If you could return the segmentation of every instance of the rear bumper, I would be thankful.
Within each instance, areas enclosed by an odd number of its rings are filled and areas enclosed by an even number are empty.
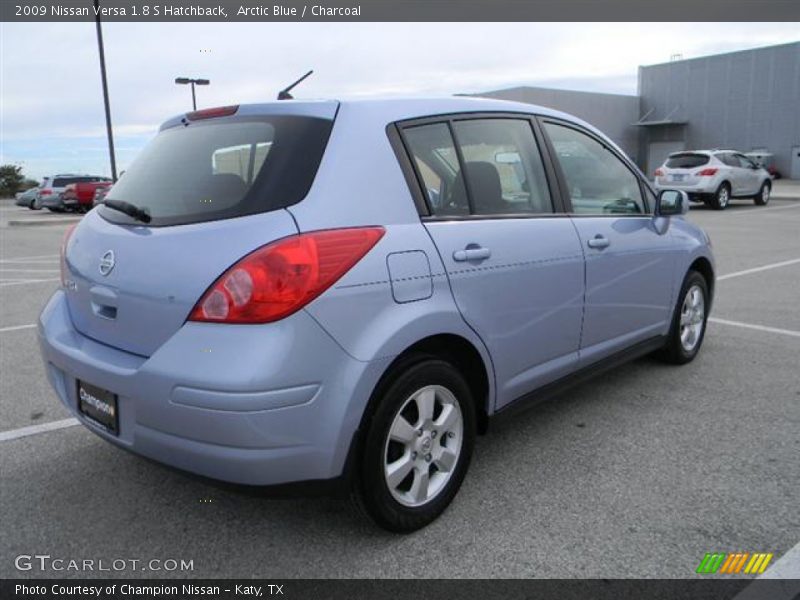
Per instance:
[[[61,195],[51,195],[42,197],[40,201],[41,206],[45,208],[55,208],[62,209],[64,208],[64,204],[60,196]]]
[[[333,478],[342,474],[351,442],[369,397],[389,359],[363,363],[349,356],[303,311],[278,323],[259,326],[236,326],[188,323],[148,359],[107,346],[81,335],[72,324],[63,293],[57,291],[39,318],[38,336],[49,379],[63,404],[88,428],[107,441],[157,461],[207,477],[240,484],[265,485]],[[111,434],[77,410],[77,379],[111,391],[118,396],[119,435]]]
[[[91,202],[88,203],[80,201],[78,198],[71,197],[66,198],[62,198],[61,204],[66,208],[76,208],[80,206],[91,206]]]

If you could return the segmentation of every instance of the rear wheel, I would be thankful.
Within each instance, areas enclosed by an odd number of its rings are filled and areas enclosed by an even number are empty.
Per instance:
[[[410,532],[428,525],[446,509],[459,489],[469,465],[475,437],[475,420],[472,395],[464,378],[450,363],[430,357],[399,372],[393,382],[380,393],[379,403],[368,424],[354,494],[358,505],[380,526],[393,532]]]
[[[29,206],[30,210],[40,210],[41,208],[40,200],[38,198],[34,198],[31,202]]]
[[[770,197],[771,191],[771,187],[770,183],[765,181],[762,185],[758,194],[754,197],[754,201],[756,205],[764,206],[768,204]]]
[[[719,187],[710,200],[710,206],[716,210],[724,210],[727,206],[730,200],[731,189],[728,183],[723,182]]]
[[[682,286],[677,305],[675,309],[668,339],[662,352],[662,357],[669,362],[676,364],[684,364],[693,360],[699,351],[703,341],[707,321],[709,304],[708,287],[706,280],[699,272],[693,270],[688,272]]]

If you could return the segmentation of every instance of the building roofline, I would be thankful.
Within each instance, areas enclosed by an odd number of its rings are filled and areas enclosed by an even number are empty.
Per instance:
[[[532,90],[551,92],[562,92],[589,95],[597,95],[626,98],[637,98],[637,94],[624,94],[596,91],[559,88],[528,85],[519,85],[511,87],[492,90],[477,93],[463,94],[466,96],[484,96],[488,94]]]
[[[711,58],[723,57],[736,54],[750,53],[755,52],[791,46],[797,46],[800,50],[800,41],[777,44],[770,45],[721,53],[704,55],[690,58],[643,65],[638,68],[648,68],[675,64],[701,60],[705,60]]]

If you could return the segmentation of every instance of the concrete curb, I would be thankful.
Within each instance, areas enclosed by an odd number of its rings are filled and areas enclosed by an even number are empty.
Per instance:
[[[8,226],[23,227],[70,224],[79,222],[81,218],[79,217],[74,217],[72,218],[59,218],[36,220],[9,220],[7,223]]]

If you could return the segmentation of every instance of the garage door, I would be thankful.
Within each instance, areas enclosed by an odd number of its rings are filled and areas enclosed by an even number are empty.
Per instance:
[[[648,178],[653,179],[655,169],[662,165],[671,153],[685,150],[685,142],[654,142],[649,145],[647,169],[646,174]]]
[[[800,180],[800,146],[796,146],[792,148],[791,169],[791,178],[796,180]]]

